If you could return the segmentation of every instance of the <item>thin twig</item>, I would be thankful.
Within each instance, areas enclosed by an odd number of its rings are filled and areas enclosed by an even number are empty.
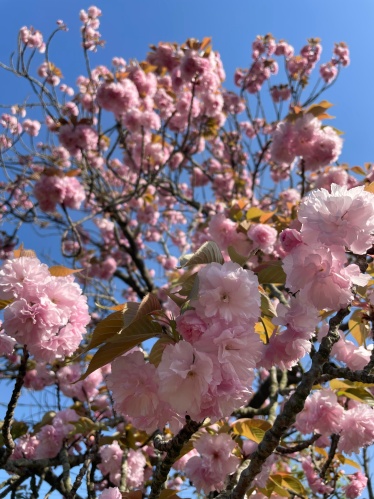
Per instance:
[[[15,444],[12,437],[11,433],[11,429],[13,421],[14,412],[24,383],[24,379],[26,374],[26,370],[27,362],[29,354],[25,345],[23,351],[23,356],[21,359],[19,370],[16,381],[9,404],[7,410],[2,429],[2,434],[4,441],[6,449],[4,453],[0,459],[0,466],[4,466],[4,465],[12,454],[15,448]]]

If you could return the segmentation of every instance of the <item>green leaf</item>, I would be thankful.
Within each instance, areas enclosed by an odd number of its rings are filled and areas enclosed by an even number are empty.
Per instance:
[[[122,492],[122,499],[142,499],[143,495],[142,491],[138,490],[134,491],[126,492]]]
[[[238,253],[233,246],[229,246],[228,249],[228,253],[230,258],[232,262],[239,264],[241,266],[242,266],[247,262],[248,258],[247,256],[244,256]]]
[[[348,322],[349,332],[354,338],[361,347],[363,345],[370,332],[370,329],[368,325],[368,321],[364,321],[362,315],[362,310],[357,310],[353,312],[353,313]]]
[[[177,498],[181,497],[177,495],[178,490],[168,489],[163,489],[160,493],[158,497],[160,498],[158,499],[167,499]]]
[[[189,253],[187,254],[186,254],[180,258],[180,266],[183,267],[187,264],[190,259],[194,256],[194,253]]]
[[[54,411],[47,411],[49,412],[45,413],[41,421],[33,426],[33,430],[35,434],[36,433],[40,431],[42,427],[48,424],[51,424],[53,419],[56,415],[56,412]]]
[[[28,430],[28,427],[26,423],[18,421],[13,421],[11,428],[11,435],[13,439],[13,440],[22,436],[26,434]],[[4,441],[2,433],[0,432],[0,447],[4,445]],[[1,431],[1,429],[3,425],[3,421],[0,421],[0,429]]]
[[[359,166],[355,166],[351,168],[351,172],[352,171],[357,174],[365,176],[367,175],[367,171],[366,173],[365,170],[364,170]]]
[[[140,304],[135,319],[136,320],[145,315],[147,315],[162,309],[161,305],[157,297],[152,293],[150,293],[145,296]]]
[[[100,322],[96,327],[92,334],[91,340],[84,352],[86,352],[102,344],[109,339],[120,332],[123,327],[123,318],[124,314],[120,311],[116,311],[111,314]]]
[[[249,220],[260,219],[261,216],[264,215],[265,212],[259,208],[255,207],[252,207],[248,209],[246,213],[246,219]]]
[[[330,388],[334,390],[340,390],[340,389],[344,390],[354,388],[370,388],[374,387],[374,383],[365,383],[357,381],[344,380],[338,379],[332,379],[334,380],[330,380]]]
[[[274,284],[284,284],[286,281],[286,275],[282,267],[282,261],[274,261],[258,266],[254,271],[258,275],[259,284],[267,284],[265,283]]]
[[[267,294],[261,291],[260,290],[261,300],[261,311],[263,315],[267,317],[272,318],[277,316],[276,309],[274,306],[273,302],[272,302]]]
[[[73,436],[78,433],[86,436],[93,432],[98,430],[103,429],[107,430],[107,428],[104,424],[99,422],[95,422],[90,419],[86,417],[80,417],[77,421],[73,421],[69,422],[75,427],[69,432],[68,436]]]
[[[190,275],[189,275],[187,279],[183,281],[181,290],[177,292],[181,295],[184,296],[188,296],[194,286],[195,280],[197,277],[197,272]]]
[[[159,364],[161,360],[163,352],[165,348],[168,344],[173,344],[175,343],[171,337],[165,335],[156,341],[151,350],[149,356],[149,362],[156,366],[156,368]]]
[[[325,114],[327,109],[331,108],[334,105],[329,102],[325,100],[324,100],[319,103],[311,105],[307,110],[306,112],[311,114],[315,117],[317,117],[322,118]]]
[[[277,494],[281,496],[282,497],[290,497],[290,495],[286,489],[282,486],[282,477],[276,474],[272,475],[270,475],[268,480],[267,489],[268,490]],[[270,497],[272,496],[267,496]]]
[[[366,388],[360,387],[356,387],[358,388],[349,388],[338,392],[337,395],[342,396],[340,395],[346,396],[346,397],[374,407],[374,397]]]
[[[222,264],[225,263],[221,252],[217,244],[212,241],[208,241],[201,246],[181,267],[186,267],[194,265],[205,264],[213,263],[214,262]]]
[[[197,274],[195,277],[195,279],[193,285],[190,292],[188,296],[189,301],[193,300],[198,299],[199,293],[199,278]]]
[[[111,362],[116,358],[122,355],[144,341],[160,335],[162,334],[162,329],[160,325],[152,320],[152,318],[148,315],[144,316],[132,321],[128,326],[123,328],[120,333],[109,338],[108,342],[101,347],[99,349],[92,358],[87,370],[79,380],[84,380],[88,375],[107,364]]]
[[[0,310],[4,309],[7,306],[13,302],[15,300],[0,300]]]
[[[195,433],[192,436],[189,441],[184,444],[178,456],[177,460],[179,459],[189,452],[194,449],[194,442],[196,442],[202,435],[206,433],[204,429],[200,429]]]
[[[366,185],[364,189],[366,191],[372,193],[374,193],[374,181],[372,182],[371,183]]]
[[[137,315],[140,304],[139,303],[131,302],[126,303],[126,307],[123,311],[123,327],[128,327],[135,319]]]
[[[262,441],[265,433],[272,425],[266,421],[257,419],[247,419],[243,418],[238,420],[231,426],[234,434],[238,435],[243,436],[258,443]]]
[[[281,482],[283,487],[299,495],[300,496],[307,497],[305,488],[299,479],[292,475],[287,473],[280,473],[278,474],[281,478]]]
[[[264,328],[264,333],[265,333],[267,338],[270,338],[274,332],[274,330],[278,327],[274,325],[269,317],[261,317],[260,320]]]
[[[178,296],[179,292],[177,293],[166,292],[167,296],[179,307],[180,307],[185,303],[186,299],[187,298],[183,298],[180,296]]]

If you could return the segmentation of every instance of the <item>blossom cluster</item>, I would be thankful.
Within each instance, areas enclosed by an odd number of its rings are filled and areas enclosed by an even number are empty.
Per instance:
[[[289,309],[280,303],[277,308],[278,317],[273,318],[274,325],[286,327],[276,334],[272,335],[264,355],[263,365],[268,368],[275,364],[282,368],[289,369],[311,349],[310,341],[320,320],[318,311],[325,309],[336,311],[347,306],[353,300],[353,285],[365,286],[371,277],[361,273],[359,266],[348,261],[346,251],[351,251],[356,254],[363,254],[373,245],[374,215],[373,194],[364,190],[364,187],[349,188],[332,184],[330,193],[324,189],[312,191],[301,203],[298,212],[300,230],[286,229],[279,235],[284,253],[283,266],[286,276],[286,288],[296,296],[291,298]],[[365,366],[370,355],[364,348],[359,349],[342,340],[335,345],[332,354],[350,366]]]
[[[12,455],[11,459],[15,460],[23,458],[30,459],[38,459],[53,458],[57,456],[63,445],[63,442],[68,440],[74,429],[74,422],[78,421],[79,417],[77,413],[70,408],[60,411],[51,418],[50,424],[43,425],[40,431],[33,434],[28,433],[18,439],[14,453]]]
[[[101,461],[98,467],[104,476],[109,476],[110,482],[115,485],[120,486],[123,452],[117,441],[115,441],[111,444],[102,446],[100,452]],[[144,469],[146,465],[146,460],[141,450],[136,451],[132,449],[130,449],[127,455],[127,486],[133,488],[137,488],[141,487],[144,481]]]
[[[40,179],[34,184],[34,194],[41,210],[47,212],[51,212],[56,210],[56,205],[59,204],[65,207],[75,209],[79,209],[82,203],[85,199],[84,189],[78,180],[74,177],[54,175],[42,175]]]
[[[262,343],[254,330],[254,325],[258,318],[260,298],[257,279],[251,271],[242,269],[238,264],[227,262],[222,265],[217,263],[208,264],[198,272],[199,292],[197,298],[191,302],[191,309],[176,318],[176,322],[181,341],[167,345],[164,349],[161,360],[157,367],[149,363],[145,363],[143,354],[138,351],[115,360],[108,384],[113,391],[116,409],[130,417],[137,426],[149,431],[174,419],[181,421],[187,415],[197,421],[209,417],[215,420],[230,415],[235,407],[243,405],[248,399],[254,368],[261,357]],[[120,385],[115,381],[120,378],[125,382]],[[134,386],[139,387],[134,392]]]
[[[0,270],[0,299],[10,301],[4,311],[3,333],[22,345],[26,345],[28,350],[37,360],[50,362],[57,358],[63,359],[73,353],[79,345],[86,330],[86,326],[90,320],[88,312],[87,299],[82,293],[81,289],[72,276],[60,277],[53,276],[46,265],[41,263],[36,257],[23,256],[5,261]],[[7,346],[2,353],[9,353]]]
[[[353,401],[350,401],[347,409],[338,403],[337,395],[332,391],[328,389],[322,389],[307,398],[303,411],[297,415],[295,427],[303,434],[308,434],[314,431],[319,433],[323,436],[328,436],[334,433],[339,435],[338,451],[349,454],[354,453],[359,453],[361,448],[369,445],[374,442],[374,432],[373,409],[365,404]]]
[[[292,122],[293,121],[283,121],[278,124],[273,134],[273,138],[270,150],[271,158],[277,163],[289,165],[294,161],[296,157],[301,157],[304,169],[315,171],[336,161],[341,153],[342,145],[342,140],[333,128],[326,126],[322,127],[319,119],[315,117],[310,112]]]

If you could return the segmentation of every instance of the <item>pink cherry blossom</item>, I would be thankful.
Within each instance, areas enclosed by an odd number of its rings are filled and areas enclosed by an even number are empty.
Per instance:
[[[328,165],[337,161],[341,153],[343,141],[332,127],[324,127],[316,137],[311,148],[303,155],[306,170],[317,170],[317,169]]]
[[[37,390],[41,390],[48,386],[52,385],[55,381],[55,373],[47,368],[45,363],[38,363],[34,369],[27,371],[24,381],[24,386],[29,389]]]
[[[153,431],[158,427],[163,427],[171,416],[172,412],[169,406],[160,399],[155,366],[149,363],[145,363],[144,356],[140,351],[137,351],[115,359],[112,365],[112,372],[107,378],[108,387],[113,391],[114,406],[116,410],[130,419],[139,428],[149,432]],[[119,384],[118,379],[123,381]]]
[[[81,150],[96,150],[98,146],[98,136],[96,131],[91,126],[83,124],[79,124],[76,126],[65,124],[59,130],[59,138],[61,145],[65,147],[69,151],[72,156],[79,156]]]
[[[109,474],[110,480],[113,484],[118,485],[120,484],[121,470],[121,465],[122,461],[123,451],[119,446],[117,441],[115,441],[109,445],[105,445],[100,448],[101,463],[98,464],[98,468],[104,476]]]
[[[309,485],[312,491],[317,494],[330,494],[334,489],[330,486],[325,484],[315,469],[312,463],[310,457],[303,459],[302,463],[302,467],[306,477]]]
[[[60,389],[67,397],[74,397],[81,401],[92,400],[98,393],[98,387],[103,379],[101,371],[97,370],[92,373],[85,379],[81,381],[78,381],[82,374],[82,370],[80,364],[73,364],[62,367],[57,373],[57,377]]]
[[[176,318],[176,322],[178,331],[183,337],[187,341],[193,344],[199,339],[207,328],[206,322],[198,316],[195,310],[187,310],[186,312]]]
[[[39,121],[35,120],[26,119],[22,124],[23,130],[29,135],[33,137],[36,137],[39,133],[41,127],[41,123]]]
[[[35,459],[37,447],[38,447],[40,442],[38,436],[27,433],[19,438],[16,442],[16,446],[13,453],[10,457],[11,460],[21,459],[22,458],[31,459]]]
[[[262,250],[265,254],[269,254],[273,251],[275,242],[276,242],[278,234],[276,230],[272,227],[266,224],[253,224],[250,228],[248,232],[248,236],[253,242],[254,248]]]
[[[6,334],[5,334],[3,330],[0,330],[0,355],[10,355],[14,350],[14,348],[16,344],[16,340],[10,337]]]
[[[302,243],[302,237],[299,231],[289,228],[285,229],[280,233],[279,238],[281,245],[283,250],[288,253],[301,243]]]
[[[108,487],[110,488],[104,490],[98,497],[100,499],[122,499],[123,496],[122,495],[118,487]]]
[[[359,453],[363,446],[371,445],[374,441],[374,424],[373,409],[364,404],[358,404],[357,406],[344,412],[344,418],[340,421],[341,431],[338,447],[339,452],[344,452],[348,454],[355,453]]]
[[[123,451],[115,440],[112,444],[101,447],[100,452],[101,462],[98,467],[104,476],[109,474],[111,482],[115,485],[119,485],[121,477],[121,470]],[[130,449],[127,456],[127,466],[128,470],[127,479],[127,486],[131,488],[138,488],[143,484],[144,476],[144,468],[146,464],[146,460],[141,451],[137,451]]]
[[[61,449],[63,443],[64,435],[61,427],[56,427],[50,424],[43,426],[41,430],[38,434],[39,444],[36,449],[35,456],[36,459],[51,458],[56,457]]]
[[[365,488],[367,484],[368,478],[360,471],[348,476],[350,482],[344,489],[347,499],[354,499],[358,498]]]
[[[351,289],[353,284],[364,285],[368,282],[369,276],[361,275],[358,266],[354,264],[345,267],[347,260],[344,251],[335,246],[331,249],[325,246],[309,246],[305,244],[300,244],[293,249],[283,260],[284,269],[287,275],[286,286],[293,292],[300,291],[300,297],[304,300],[310,300],[314,307],[319,309],[326,308],[333,310],[337,310],[346,306],[352,300],[353,296]]]
[[[46,46],[43,40],[43,35],[39,30],[35,30],[32,26],[28,28],[24,25],[20,30],[19,34],[22,42],[29,48],[35,49],[39,49],[39,53],[44,53]]]
[[[194,485],[198,490],[202,490],[207,494],[212,491],[217,490],[222,490],[225,486],[225,482],[226,476],[233,473],[236,469],[239,463],[239,459],[231,454],[235,447],[235,445],[229,435],[225,434],[212,435],[206,434],[200,437],[193,445],[201,455],[193,457],[187,462],[185,470],[189,479],[193,481]]]
[[[322,389],[322,390],[315,392],[312,396],[308,397],[305,403],[304,408],[296,417],[296,421],[295,425],[297,429],[303,433],[307,434],[315,431],[323,435],[329,435],[333,433],[339,433],[341,428],[344,411],[343,407],[338,404],[337,396],[330,390]]]
[[[218,244],[221,250],[227,251],[230,246],[234,248],[239,253],[246,256],[250,250],[250,244],[244,234],[237,231],[238,225],[220,212],[212,217],[209,224],[209,231],[213,240]]]
[[[324,189],[312,191],[299,207],[298,218],[303,225],[301,231],[304,241],[308,243],[313,242],[320,242],[329,246],[336,245],[344,246],[357,254],[363,254],[372,246],[374,239],[374,197],[372,193],[368,192],[361,186],[349,189],[345,186],[331,184],[331,193]]]
[[[293,148],[293,143],[296,135],[295,132],[294,127],[291,123],[287,122],[280,122],[277,127],[273,135],[273,139],[271,145],[270,152],[272,159],[278,163],[283,163],[290,164],[295,158],[295,154]]]
[[[120,82],[104,83],[99,87],[97,94],[97,102],[101,107],[118,115],[138,106],[139,104],[139,94],[135,84],[130,79],[125,79]]]
[[[258,283],[257,278],[252,271],[242,269],[238,264],[231,262],[227,262],[222,265],[215,263],[206,265],[199,273],[199,292],[198,299],[192,303],[200,317],[215,318],[222,318],[229,323],[234,317],[238,319],[257,321],[259,314],[260,295],[258,289]]]
[[[363,346],[357,346],[352,342],[348,340],[344,337],[343,333],[340,332],[341,338],[338,342],[334,344],[331,353],[338,361],[343,362],[352,370],[360,370],[364,368],[368,363],[370,361],[371,351],[367,349]]]
[[[66,192],[66,184],[63,179],[64,178],[56,175],[50,176],[42,175],[40,179],[35,183],[34,188],[34,194],[39,204],[39,206],[42,211],[49,212],[55,211],[56,207],[56,204],[62,204],[65,198]]]
[[[173,345],[167,345],[163,353],[161,361],[157,368],[157,375],[159,382],[159,394],[162,399],[170,404],[173,409],[182,415],[189,415],[192,419],[201,420],[201,408],[204,396],[208,393],[209,384],[213,382],[213,363],[209,356],[196,350],[188,343],[183,341]]]

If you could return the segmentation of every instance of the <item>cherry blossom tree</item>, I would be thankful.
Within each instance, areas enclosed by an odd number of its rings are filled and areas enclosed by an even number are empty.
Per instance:
[[[152,45],[144,61],[126,61],[118,55],[106,64],[94,67],[92,54],[101,48],[100,9],[93,6],[80,12],[82,47],[86,65],[73,88],[63,82],[63,70],[52,62],[54,37],[68,36],[61,20],[47,41],[39,30],[24,26],[19,30],[17,52],[2,69],[23,80],[34,98],[17,102],[1,115],[0,158],[2,165],[0,303],[3,312],[0,335],[2,394],[7,382],[11,388],[2,416],[0,466],[3,471],[0,497],[128,498],[167,499],[189,496],[235,499],[359,497],[366,488],[369,499],[374,499],[369,466],[370,447],[374,442],[374,364],[373,341],[374,303],[374,167],[369,163],[353,167],[338,162],[343,148],[342,134],[329,124],[331,103],[321,97],[349,63],[349,50],[344,42],[335,43],[331,59],[320,64],[321,40],[310,38],[297,54],[291,45],[268,34],[253,40],[251,66],[235,70],[233,91],[226,88],[223,64],[210,39]],[[39,244],[27,240],[25,228],[30,225],[56,241],[56,254],[44,256]],[[42,400],[48,392],[50,401],[31,418],[21,415],[21,401]]]

